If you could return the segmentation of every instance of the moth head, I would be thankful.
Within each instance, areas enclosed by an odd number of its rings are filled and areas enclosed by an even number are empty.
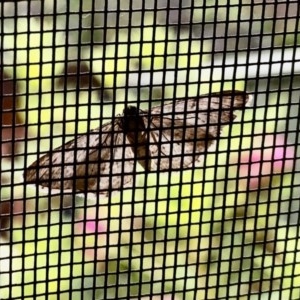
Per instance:
[[[130,105],[130,106],[125,107],[123,111],[123,113],[124,117],[128,117],[135,116],[135,117],[139,116],[139,111],[137,107],[135,106]]]

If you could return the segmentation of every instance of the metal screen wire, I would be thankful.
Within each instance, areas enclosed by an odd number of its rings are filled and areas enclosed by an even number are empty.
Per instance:
[[[299,124],[300,102],[300,33],[298,1],[292,1],[110,0],[0,1],[1,58],[1,136],[0,261],[0,299],[162,299],[166,300],[237,299],[300,299],[299,208],[300,159]]]

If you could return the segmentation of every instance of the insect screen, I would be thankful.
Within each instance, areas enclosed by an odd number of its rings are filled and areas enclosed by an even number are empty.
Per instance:
[[[299,121],[300,105],[299,1],[287,1],[115,0],[81,0],[37,1],[4,1],[0,2],[1,58],[1,136],[0,261],[0,299],[142,299],[186,300],[217,299],[300,299],[299,215],[300,183]]]

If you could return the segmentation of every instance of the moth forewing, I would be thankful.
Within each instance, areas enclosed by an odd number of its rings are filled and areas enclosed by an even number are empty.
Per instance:
[[[113,121],[93,130],[86,135],[82,135],[45,155],[28,167],[24,175],[25,181],[53,189],[63,189],[96,192],[103,194],[107,194],[113,191],[132,186],[134,180],[135,168],[139,163],[145,171],[162,171],[179,170],[192,167],[219,136],[223,126],[232,123],[235,117],[234,110],[244,108],[251,97],[246,93],[239,91],[230,91],[217,94],[212,94],[196,98],[182,99],[169,102],[160,106],[153,107],[150,111],[141,111],[133,106],[125,107],[123,116],[116,116]]]
[[[127,186],[131,181],[133,169],[132,165],[134,158],[129,142],[125,142],[126,138],[119,126],[119,118],[113,123],[109,123],[102,126],[101,131],[99,127],[85,135],[81,135],[77,138],[45,155],[30,166],[25,172],[25,182],[38,184],[52,189],[65,190],[96,191],[106,194],[117,187],[118,189],[123,186]]]
[[[191,167],[194,163],[212,144],[215,139],[219,137],[221,131],[224,125],[232,123],[235,117],[233,110],[244,107],[248,101],[249,97],[246,93],[237,91],[235,92],[225,92],[221,94],[213,94],[209,96],[203,96],[198,98],[177,100],[161,106],[154,107],[151,111],[152,116],[151,121],[146,127],[151,129],[149,143],[152,166],[151,164],[151,170],[178,170]],[[145,124],[149,118],[145,118]]]

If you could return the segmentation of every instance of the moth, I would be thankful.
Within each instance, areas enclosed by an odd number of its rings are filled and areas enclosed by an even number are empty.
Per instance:
[[[180,170],[193,167],[195,161],[200,160],[207,150],[219,136],[224,125],[232,123],[235,118],[234,110],[244,108],[251,96],[245,92],[239,91],[229,91],[191,98],[175,100],[162,105],[153,107],[148,111],[143,111],[134,106],[125,107],[122,115],[115,116],[112,121],[100,127],[82,135],[43,156],[27,168],[24,174],[25,183],[36,184],[52,189],[84,191],[104,194],[127,187],[132,185],[137,164],[141,165],[145,172],[151,172]]]

